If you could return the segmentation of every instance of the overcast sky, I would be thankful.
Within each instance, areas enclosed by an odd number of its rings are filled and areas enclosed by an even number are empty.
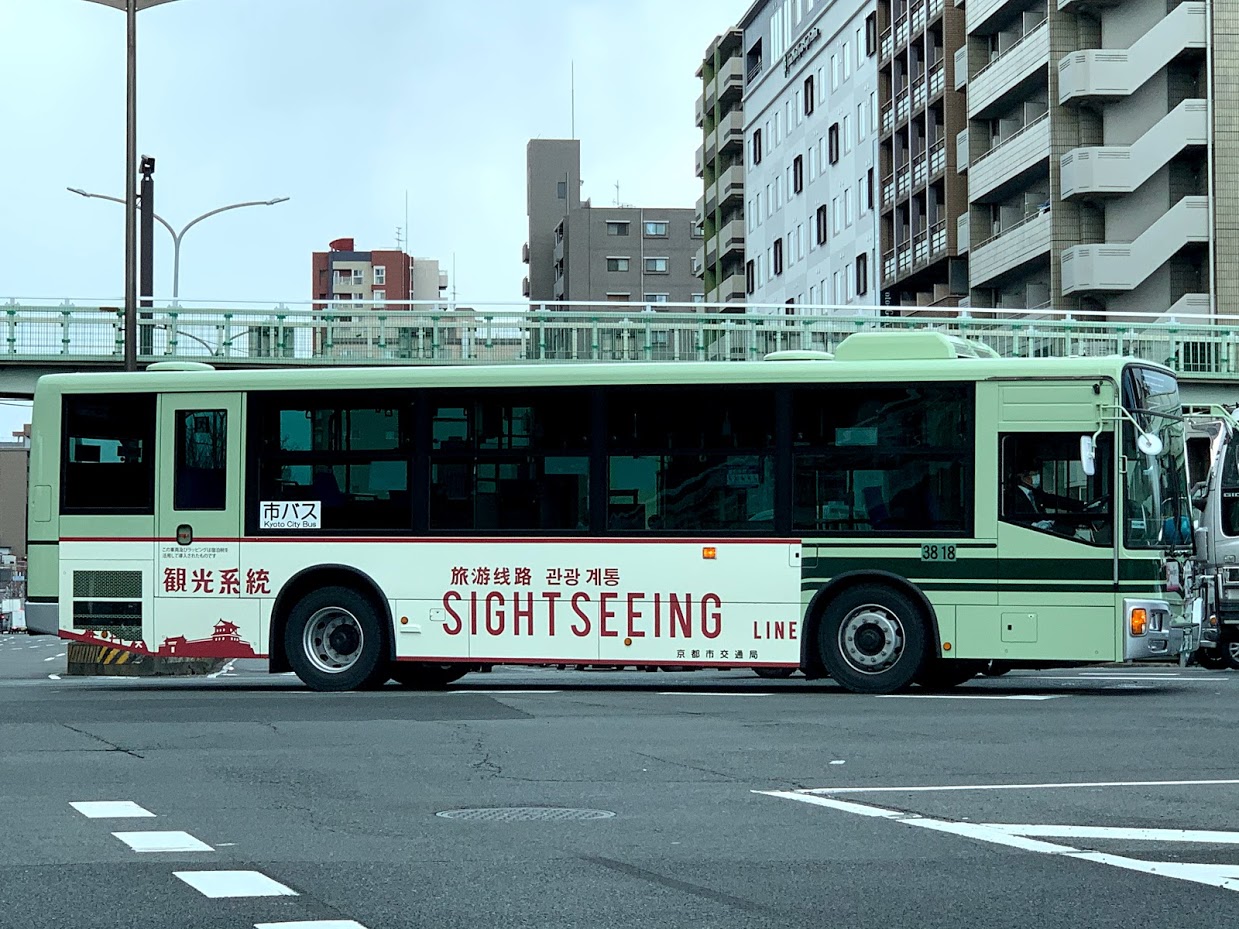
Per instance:
[[[207,220],[186,235],[182,251],[180,297],[185,300],[302,302],[310,297],[310,253],[338,237],[353,237],[360,249],[394,246],[408,197],[411,252],[455,264],[458,299],[472,303],[520,300],[520,248],[525,239],[525,149],[528,139],[571,136],[570,67],[575,62],[576,134],[582,141],[583,195],[602,205],[614,202],[616,180],[624,203],[691,208],[701,192],[693,157],[701,138],[692,109],[701,87],[694,73],[711,38],[738,21],[751,0],[180,0],[141,12],[138,17],[138,151],[156,157],[156,211],[177,227],[203,212],[234,201],[292,197],[286,204],[232,211]],[[85,0],[0,0],[0,302],[25,297],[118,302],[123,292],[123,208],[119,205],[75,196],[66,187],[124,196],[125,14]],[[170,296],[172,275],[170,235],[156,227],[156,296]],[[0,406],[0,440],[7,439],[11,408]]]

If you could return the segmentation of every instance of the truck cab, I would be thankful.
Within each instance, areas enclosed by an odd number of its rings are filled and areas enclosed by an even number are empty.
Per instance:
[[[1212,668],[1239,667],[1239,430],[1231,408],[1212,407],[1188,413],[1187,431],[1188,465],[1192,504],[1195,511],[1194,528],[1194,591],[1201,620],[1201,644],[1194,658],[1203,666]]]

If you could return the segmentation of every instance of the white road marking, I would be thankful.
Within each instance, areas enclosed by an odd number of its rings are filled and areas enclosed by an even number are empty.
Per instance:
[[[1083,673],[1076,675],[1076,679],[1099,680],[1103,679],[1118,680],[1154,680],[1179,679],[1181,675],[1174,673],[1124,673]]]
[[[228,661],[220,670],[207,675],[207,679],[214,679],[224,674],[231,673],[233,665],[235,664],[236,659]]]
[[[215,851],[212,847],[183,831],[140,831],[138,832],[113,832],[112,834],[130,847],[133,851],[141,853]]]
[[[1006,831],[1008,827],[946,821],[868,805],[829,800],[822,797],[787,791],[754,791],[767,795],[829,807],[862,816],[892,820],[898,823],[1035,853],[1047,854],[1108,865],[1115,867],[1239,892],[1239,864],[1217,864],[1152,861],[1077,849],[1071,846],[1039,841]]]
[[[233,871],[209,870],[207,871],[175,871],[174,875],[207,897],[214,898],[281,896],[294,896],[298,894],[286,886],[257,871]]]
[[[1078,788],[1204,786],[1239,785],[1239,779],[1204,779],[1200,780],[1136,781],[1084,782],[1043,783],[1035,784],[946,785],[930,786],[877,786],[815,788],[804,792],[809,794],[904,793],[1009,790],[1028,790]]]
[[[667,696],[687,696],[730,697],[734,696],[745,697],[765,697],[772,696],[772,693],[762,692],[716,692],[694,691],[675,691],[671,692],[658,692],[658,695]]]
[[[831,765],[843,765],[847,762],[844,760],[832,760],[828,763]]]
[[[1239,832],[1154,828],[1129,828],[1094,826],[983,823],[987,828],[1027,837],[1035,836],[1059,838],[1110,839],[1116,840],[1168,842],[1186,842],[1204,844],[1226,844],[1239,845]]]
[[[73,808],[88,818],[153,818],[156,814],[150,812],[131,801],[81,801],[69,803]]]
[[[1000,700],[1023,701],[1045,701],[1060,698],[1067,695],[1062,694],[1048,695],[976,695],[954,694],[884,694],[878,698],[897,699],[962,700]]]
[[[532,695],[555,694],[562,693],[558,690],[504,689],[460,689],[447,692],[453,694],[517,695]]]
[[[58,681],[61,680],[60,675],[54,674],[48,674],[49,679]]]
[[[49,662],[55,660],[57,658],[63,656],[57,655],[53,655],[42,660],[45,662]]]
[[[309,921],[299,921],[255,924],[255,929],[367,929],[361,924],[352,920],[311,920]]]

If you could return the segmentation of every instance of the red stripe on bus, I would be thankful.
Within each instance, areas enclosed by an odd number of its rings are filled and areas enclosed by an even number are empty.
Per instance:
[[[729,538],[724,540],[706,537],[669,538],[595,537],[582,538],[574,537],[414,537],[321,537],[198,537],[194,541],[200,543],[225,543],[274,544],[303,543],[432,544],[454,543],[461,544],[574,544],[702,544],[718,546],[737,544],[801,544],[799,539],[759,539]],[[60,543],[176,543],[176,538],[140,537],[61,537]]]
[[[459,664],[485,663],[507,665],[518,664],[565,665],[644,666],[687,666],[730,669],[748,669],[758,667],[800,668],[796,662],[746,662],[742,664],[722,664],[718,661],[711,661],[676,659],[648,660],[611,660],[599,658],[538,658],[454,657],[417,656],[413,657],[397,657],[396,662],[409,662]]]

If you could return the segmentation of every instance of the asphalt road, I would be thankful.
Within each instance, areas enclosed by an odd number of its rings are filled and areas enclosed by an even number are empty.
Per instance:
[[[895,697],[849,696],[827,682],[765,681],[740,671],[687,674],[504,670],[467,677],[450,691],[317,694],[240,661],[212,680],[63,679],[63,646],[49,639],[0,635],[0,922],[8,927],[284,927],[335,929],[415,927],[918,927],[1198,927],[1228,925],[1239,901],[1239,753],[1236,749],[1239,673],[1165,667],[1019,673],[965,685],[945,699],[914,691]],[[447,819],[442,812],[479,809],[491,812]],[[92,801],[127,802],[123,807],[72,806]],[[596,812],[579,819],[547,808]],[[186,850],[137,851],[146,843]]]

